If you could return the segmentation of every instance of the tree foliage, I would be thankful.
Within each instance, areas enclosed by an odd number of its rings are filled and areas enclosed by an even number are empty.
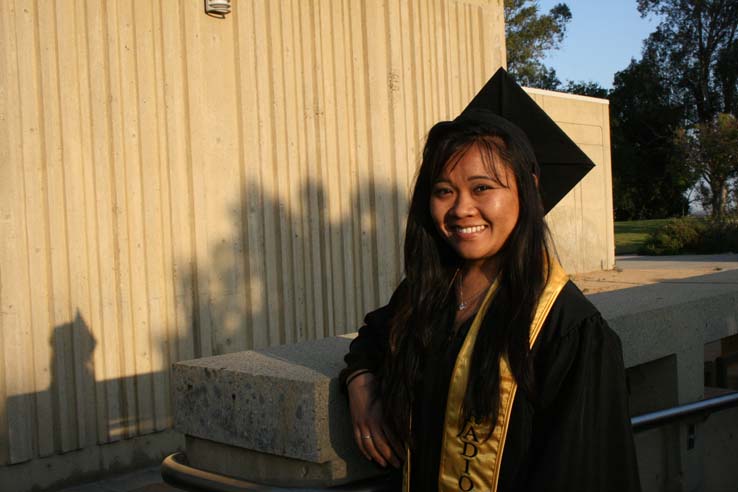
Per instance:
[[[681,125],[683,118],[683,109],[679,101],[674,98],[668,80],[664,79],[658,67],[646,53],[641,61],[632,60],[629,66],[616,74],[610,98],[613,175],[613,191],[615,215],[616,220],[660,218],[682,215],[688,211],[689,202],[685,195],[696,179],[691,169],[681,158],[674,144],[674,134]]]
[[[559,90],[569,93],[574,94],[605,99],[609,97],[610,91],[602,86],[598,83],[593,81],[573,81],[569,80],[565,85],[559,87]]]
[[[721,113],[736,115],[736,98],[738,74],[738,45],[735,40],[738,23],[738,0],[638,0],[638,9],[642,16],[655,16],[659,21],[658,28],[645,40],[642,59],[617,74],[611,99],[612,123],[614,198],[617,218],[654,218],[683,214],[690,200],[684,197],[696,189],[715,217],[724,213],[732,174],[725,169],[725,147],[718,151],[719,141],[731,146],[729,140],[717,136]]]
[[[657,28],[646,41],[646,51],[652,53],[664,76],[668,78],[677,97],[683,101],[690,123],[707,123],[719,112],[736,114],[736,83],[738,75],[738,46],[736,42],[736,30],[738,26],[738,0],[638,0],[638,9],[642,16],[655,15],[661,20]]]
[[[559,87],[560,82],[554,69],[544,65],[542,61],[548,51],[558,48],[564,37],[567,23],[571,20],[571,11],[565,3],[556,4],[548,13],[541,13],[537,0],[504,0],[504,6],[507,52],[507,70],[520,84],[544,89],[555,89]]]
[[[711,122],[697,124],[691,130],[681,129],[677,132],[677,143],[693,172],[702,178],[701,194],[703,199],[703,205],[711,211],[713,218],[720,220],[727,214],[729,202],[729,184],[738,174],[738,120],[732,115],[720,112]]]

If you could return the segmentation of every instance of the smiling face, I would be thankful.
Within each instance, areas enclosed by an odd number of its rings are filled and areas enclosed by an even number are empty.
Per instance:
[[[436,180],[433,186],[430,199],[430,208],[431,216],[440,234],[453,249],[465,262],[467,267],[492,265],[494,258],[502,248],[516,225],[519,214],[518,192],[514,173],[504,161],[496,155],[491,159],[484,159],[477,145],[473,143],[463,155],[451,159]]]

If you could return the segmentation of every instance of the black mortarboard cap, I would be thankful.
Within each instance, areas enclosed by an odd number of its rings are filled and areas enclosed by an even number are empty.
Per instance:
[[[517,126],[525,133],[531,143],[540,168],[539,180],[542,199],[546,213],[551,210],[595,165],[586,155],[518,84],[512,78],[504,69],[500,68],[472,100],[459,117],[463,119],[468,115],[479,114],[479,110],[485,110],[500,116]]]

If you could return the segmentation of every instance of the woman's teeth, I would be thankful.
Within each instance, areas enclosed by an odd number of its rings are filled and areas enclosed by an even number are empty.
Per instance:
[[[487,227],[483,225],[479,225],[481,226],[463,227],[456,227],[457,231],[464,234],[468,234],[482,231]]]

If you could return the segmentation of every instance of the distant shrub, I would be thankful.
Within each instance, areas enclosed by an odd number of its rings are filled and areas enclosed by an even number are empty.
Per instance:
[[[738,252],[738,218],[730,217],[721,221],[705,220],[690,218],[672,219],[651,234],[639,250],[639,254],[648,255],[669,255],[689,253],[711,254],[715,253]]]
[[[651,255],[672,255],[682,253],[693,249],[698,241],[702,231],[700,222],[692,219],[672,219],[652,233],[649,236],[639,251],[640,254]]]
[[[708,222],[703,234],[699,239],[695,246],[695,252],[702,253],[715,253],[738,252],[738,217],[730,217],[721,221],[714,221]]]

